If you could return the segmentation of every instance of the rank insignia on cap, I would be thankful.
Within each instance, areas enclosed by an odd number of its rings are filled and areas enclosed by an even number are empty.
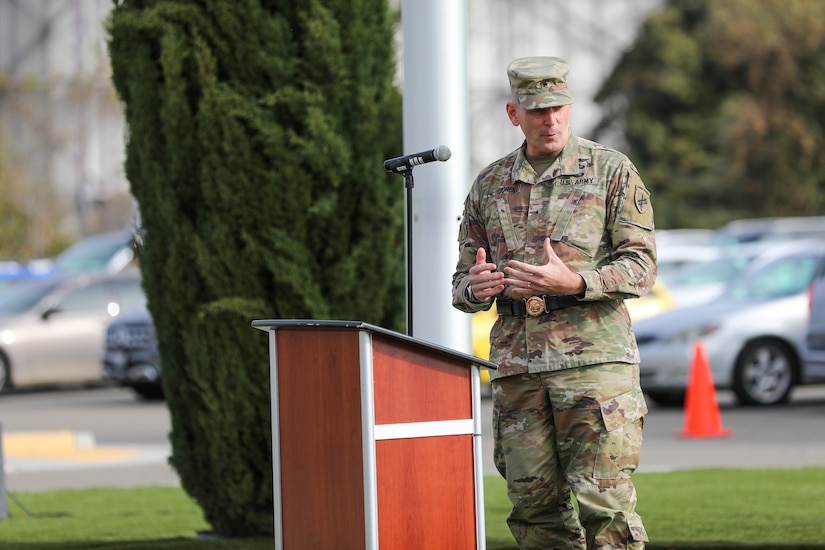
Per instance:
[[[568,63],[561,58],[544,56],[519,58],[510,63],[507,70],[513,100],[526,110],[563,106],[573,103],[573,97],[567,86]]]

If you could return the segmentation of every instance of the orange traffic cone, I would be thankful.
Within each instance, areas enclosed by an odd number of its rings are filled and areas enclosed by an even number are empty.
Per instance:
[[[702,341],[696,341],[694,348],[694,356],[685,401],[685,409],[684,430],[678,434],[679,437],[696,438],[727,437],[731,435],[733,431],[723,427],[709,364]]]

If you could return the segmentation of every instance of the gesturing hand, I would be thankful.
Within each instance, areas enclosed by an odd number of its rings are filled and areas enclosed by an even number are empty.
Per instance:
[[[547,261],[541,265],[533,265],[514,260],[509,261],[503,272],[508,276],[502,282],[509,287],[509,292],[516,297],[525,297],[533,295],[553,294],[566,295],[576,295],[585,291],[585,283],[581,276],[569,269],[556,254],[552,247],[550,239],[546,237],[543,247]]]
[[[481,301],[488,301],[493,297],[504,291],[504,274],[498,271],[495,263],[487,262],[485,248],[478,248],[476,255],[476,264],[469,271],[469,285],[472,293],[476,300]]]

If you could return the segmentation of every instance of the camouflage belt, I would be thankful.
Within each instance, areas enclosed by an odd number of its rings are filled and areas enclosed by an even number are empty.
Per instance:
[[[582,302],[575,297],[566,295],[545,295],[541,296],[533,296],[524,300],[513,300],[497,299],[496,304],[498,315],[504,315],[524,317],[529,316],[536,317],[557,310],[576,305]]]

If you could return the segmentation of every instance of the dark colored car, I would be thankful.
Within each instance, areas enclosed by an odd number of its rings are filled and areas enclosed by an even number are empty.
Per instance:
[[[163,399],[160,362],[154,325],[149,310],[141,308],[123,314],[108,326],[103,357],[103,378],[125,387],[129,387],[140,396],[150,399]]]

